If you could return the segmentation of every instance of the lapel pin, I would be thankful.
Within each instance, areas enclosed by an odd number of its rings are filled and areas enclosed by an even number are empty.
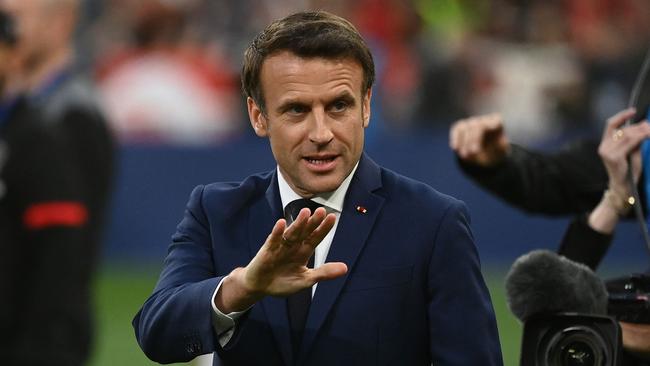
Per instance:
[[[359,212],[363,214],[367,213],[367,209],[365,207],[361,206],[357,206],[356,209]]]

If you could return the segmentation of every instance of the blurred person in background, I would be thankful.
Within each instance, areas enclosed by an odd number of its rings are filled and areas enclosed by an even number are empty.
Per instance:
[[[10,365],[83,365],[89,357],[92,341],[92,311],[91,286],[100,246],[101,231],[109,195],[113,161],[112,139],[104,118],[93,97],[92,86],[76,73],[73,48],[71,44],[79,3],[75,0],[0,0],[0,8],[13,35],[10,52],[3,53],[4,60],[0,61],[4,75],[0,137],[2,141],[0,152],[0,217],[2,256],[0,283],[3,295],[0,304],[1,323],[0,363]]]
[[[595,271],[609,248],[616,227],[620,219],[630,214],[634,201],[630,201],[632,193],[628,178],[628,170],[632,169],[634,182],[638,184],[642,174],[642,166],[641,146],[650,136],[650,125],[647,120],[628,126],[624,126],[625,121],[634,115],[634,110],[628,109],[609,118],[598,147],[598,153],[605,167],[608,179],[607,188],[595,208],[587,213],[576,216],[570,224],[559,246],[558,253],[574,261],[585,264]],[[625,365],[634,365],[645,366],[650,359],[650,324],[629,321],[619,321],[622,331],[622,341],[625,351]],[[628,163],[628,156],[632,157]]]
[[[450,143],[464,172],[484,187],[513,204],[530,212],[558,215],[574,213],[575,217],[569,225],[559,245],[558,253],[574,261],[585,264],[595,271],[608,251],[617,225],[621,219],[632,215],[632,192],[628,180],[628,169],[633,169],[635,183],[641,182],[642,166],[641,146],[650,136],[650,125],[647,120],[627,126],[623,124],[636,113],[633,109],[626,109],[609,118],[600,141],[593,141],[576,143],[557,153],[547,154],[532,152],[509,142],[499,115],[478,116],[457,122],[450,131]],[[622,328],[623,344],[628,353],[625,365],[646,365],[643,360],[650,360],[650,324],[619,322]],[[641,206],[648,211],[643,196]],[[627,156],[631,156],[632,167],[628,163]],[[646,167],[643,174],[648,175]]]
[[[633,216],[632,207],[639,204],[647,212],[648,155],[642,155],[642,144],[650,138],[650,125],[646,119],[635,124],[625,125],[626,120],[635,117],[635,109],[626,109],[609,118],[599,141],[579,140],[555,153],[542,153],[531,151],[510,142],[500,115],[496,114],[473,117],[455,122],[450,131],[450,145],[456,154],[461,169],[481,186],[513,205],[529,212],[553,215],[575,214],[559,245],[558,253],[574,261],[585,264],[595,271],[608,251],[617,225],[621,219]],[[627,350],[625,365],[647,365],[650,358],[650,325],[642,323],[619,322],[622,330],[623,347]],[[628,177],[629,168],[633,173],[634,181],[639,187],[642,202],[634,202]]]
[[[626,103],[629,93],[650,41],[650,2],[643,0],[563,0],[564,18],[567,25],[570,44],[577,54],[586,77],[583,90],[586,94],[587,117],[598,132],[605,128],[604,121]]]
[[[625,120],[634,114],[634,110],[626,110],[610,118],[602,135],[598,148],[598,153],[607,173],[607,188],[595,208],[588,213],[577,215],[570,224],[560,244],[558,252],[571,260],[585,264],[595,271],[609,249],[616,227],[620,219],[630,215],[633,204],[630,200],[632,194],[628,179],[628,169],[632,169],[635,183],[639,183],[642,175],[647,179],[648,169],[642,170],[642,145],[650,136],[650,125],[647,120],[628,126],[623,126]],[[628,321],[618,321],[622,331],[622,343],[625,350],[623,365],[647,366],[650,359],[650,324]],[[632,167],[628,163],[627,156],[631,156]]]
[[[236,73],[225,56],[228,51],[210,46],[196,34],[192,16],[200,4],[195,1],[182,1],[142,0],[126,3],[122,0],[111,0],[113,7],[107,10],[103,32],[115,32],[111,27],[115,19],[126,18],[126,38],[102,54],[97,62],[97,78],[103,104],[108,114],[109,120],[122,140],[139,143],[164,143],[194,145],[216,144],[226,142],[240,131],[244,125],[240,111],[244,108],[240,101]]]
[[[608,177],[606,166],[598,153],[601,141],[587,138],[575,140],[558,150],[550,153],[535,151],[511,142],[500,113],[472,117],[457,121],[452,126],[449,133],[449,145],[455,153],[461,170],[481,186],[510,204],[531,213],[539,213],[553,216],[575,214],[583,214],[594,209],[611,183]],[[625,130],[641,124],[635,124],[628,126],[620,126],[611,137],[613,141],[623,139],[628,142],[630,138]],[[643,204],[647,192],[643,189],[645,180],[641,180],[639,192]],[[626,110],[625,114],[626,118],[634,115],[635,111]],[[610,125],[615,118],[618,122],[620,113],[608,119]],[[628,197],[618,192],[617,196]]]
[[[484,188],[514,206],[529,212],[556,215],[578,214],[590,211],[599,201],[603,192],[607,187],[607,176],[605,168],[597,153],[598,147],[598,140],[579,140],[553,153],[538,152],[512,142],[500,114],[489,114],[458,120],[450,127],[449,138],[450,146],[455,153],[460,167],[463,172]]]
[[[504,123],[513,141],[529,144],[546,141],[567,132],[586,131],[599,137],[605,120],[624,105],[650,39],[650,2],[641,0],[577,0],[545,1],[495,0],[438,1],[414,0],[424,24],[419,35],[422,73],[416,121],[421,124],[449,126],[454,121],[469,115],[478,115],[497,110],[504,116]]]

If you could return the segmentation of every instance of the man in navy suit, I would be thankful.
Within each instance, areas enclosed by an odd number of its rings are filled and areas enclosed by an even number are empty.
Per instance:
[[[251,176],[239,183],[219,183],[196,187],[172,242],[158,284],[133,321],[138,342],[149,358],[162,363],[187,361],[201,354],[215,352],[214,365],[502,365],[494,312],[482,277],[465,204],[422,184],[380,167],[363,153],[364,130],[369,124],[374,66],[370,52],[356,29],[346,20],[325,12],[302,12],[274,22],[255,39],[246,52],[242,77],[251,124],[257,135],[268,138],[278,167],[271,172]]]

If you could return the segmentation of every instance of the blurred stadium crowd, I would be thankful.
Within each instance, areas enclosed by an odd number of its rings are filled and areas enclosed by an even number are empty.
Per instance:
[[[324,9],[351,20],[370,43],[377,67],[377,81],[373,92],[372,119],[367,135],[408,136],[383,150],[382,160],[432,185],[467,201],[472,208],[477,236],[484,254],[496,248],[519,254],[553,237],[565,225],[558,221],[548,225],[523,219],[472,190],[474,186],[457,171],[446,137],[451,124],[458,119],[491,112],[502,113],[510,140],[527,146],[560,136],[586,132],[600,137],[604,121],[625,105],[650,41],[650,0],[175,0],[84,0],[76,39],[78,68],[95,82],[110,125],[123,146],[120,151],[108,245],[111,253],[146,253],[158,263],[191,185],[245,174],[235,169],[255,159],[262,155],[249,144],[232,151],[218,148],[236,145],[240,138],[251,134],[239,80],[243,51],[255,34],[274,19],[305,9]],[[131,336],[130,319],[153,283],[142,281],[142,289],[134,289],[138,277],[108,278],[98,286],[101,330],[95,365],[127,363],[115,361],[117,353],[138,365],[143,356]],[[509,333],[501,329],[505,355],[515,354],[517,328]],[[204,148],[195,150],[137,149],[154,145]],[[435,158],[435,171],[422,168],[422,160],[412,156],[425,156],[427,165]],[[113,351],[120,340],[131,353]],[[500,327],[507,323],[509,315],[500,315]],[[507,240],[497,228],[508,226]],[[491,287],[499,299],[500,284]],[[114,283],[123,282],[121,293]],[[417,135],[423,129],[433,133]],[[202,169],[209,164],[218,169]],[[503,303],[500,314],[507,312]]]
[[[227,1],[189,0],[88,0],[78,38],[82,66],[97,80],[109,118],[120,138],[128,142],[187,144],[224,144],[249,130],[238,79],[243,49],[252,36],[271,20],[298,10],[314,8],[328,10],[350,19],[370,42],[378,67],[378,75],[371,128],[384,133],[397,133],[418,128],[448,127],[453,120],[470,115],[498,111],[503,115],[512,140],[529,143],[578,129],[602,130],[602,121],[626,104],[630,89],[650,39],[650,2],[643,0],[316,0],[249,0]]]

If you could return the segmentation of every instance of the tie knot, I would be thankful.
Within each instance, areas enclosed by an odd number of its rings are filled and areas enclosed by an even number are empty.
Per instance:
[[[302,208],[309,208],[312,214],[318,208],[324,206],[320,204],[309,199],[303,199],[298,199],[291,202],[285,207],[284,214],[286,220],[288,224],[292,223],[298,215]]]

